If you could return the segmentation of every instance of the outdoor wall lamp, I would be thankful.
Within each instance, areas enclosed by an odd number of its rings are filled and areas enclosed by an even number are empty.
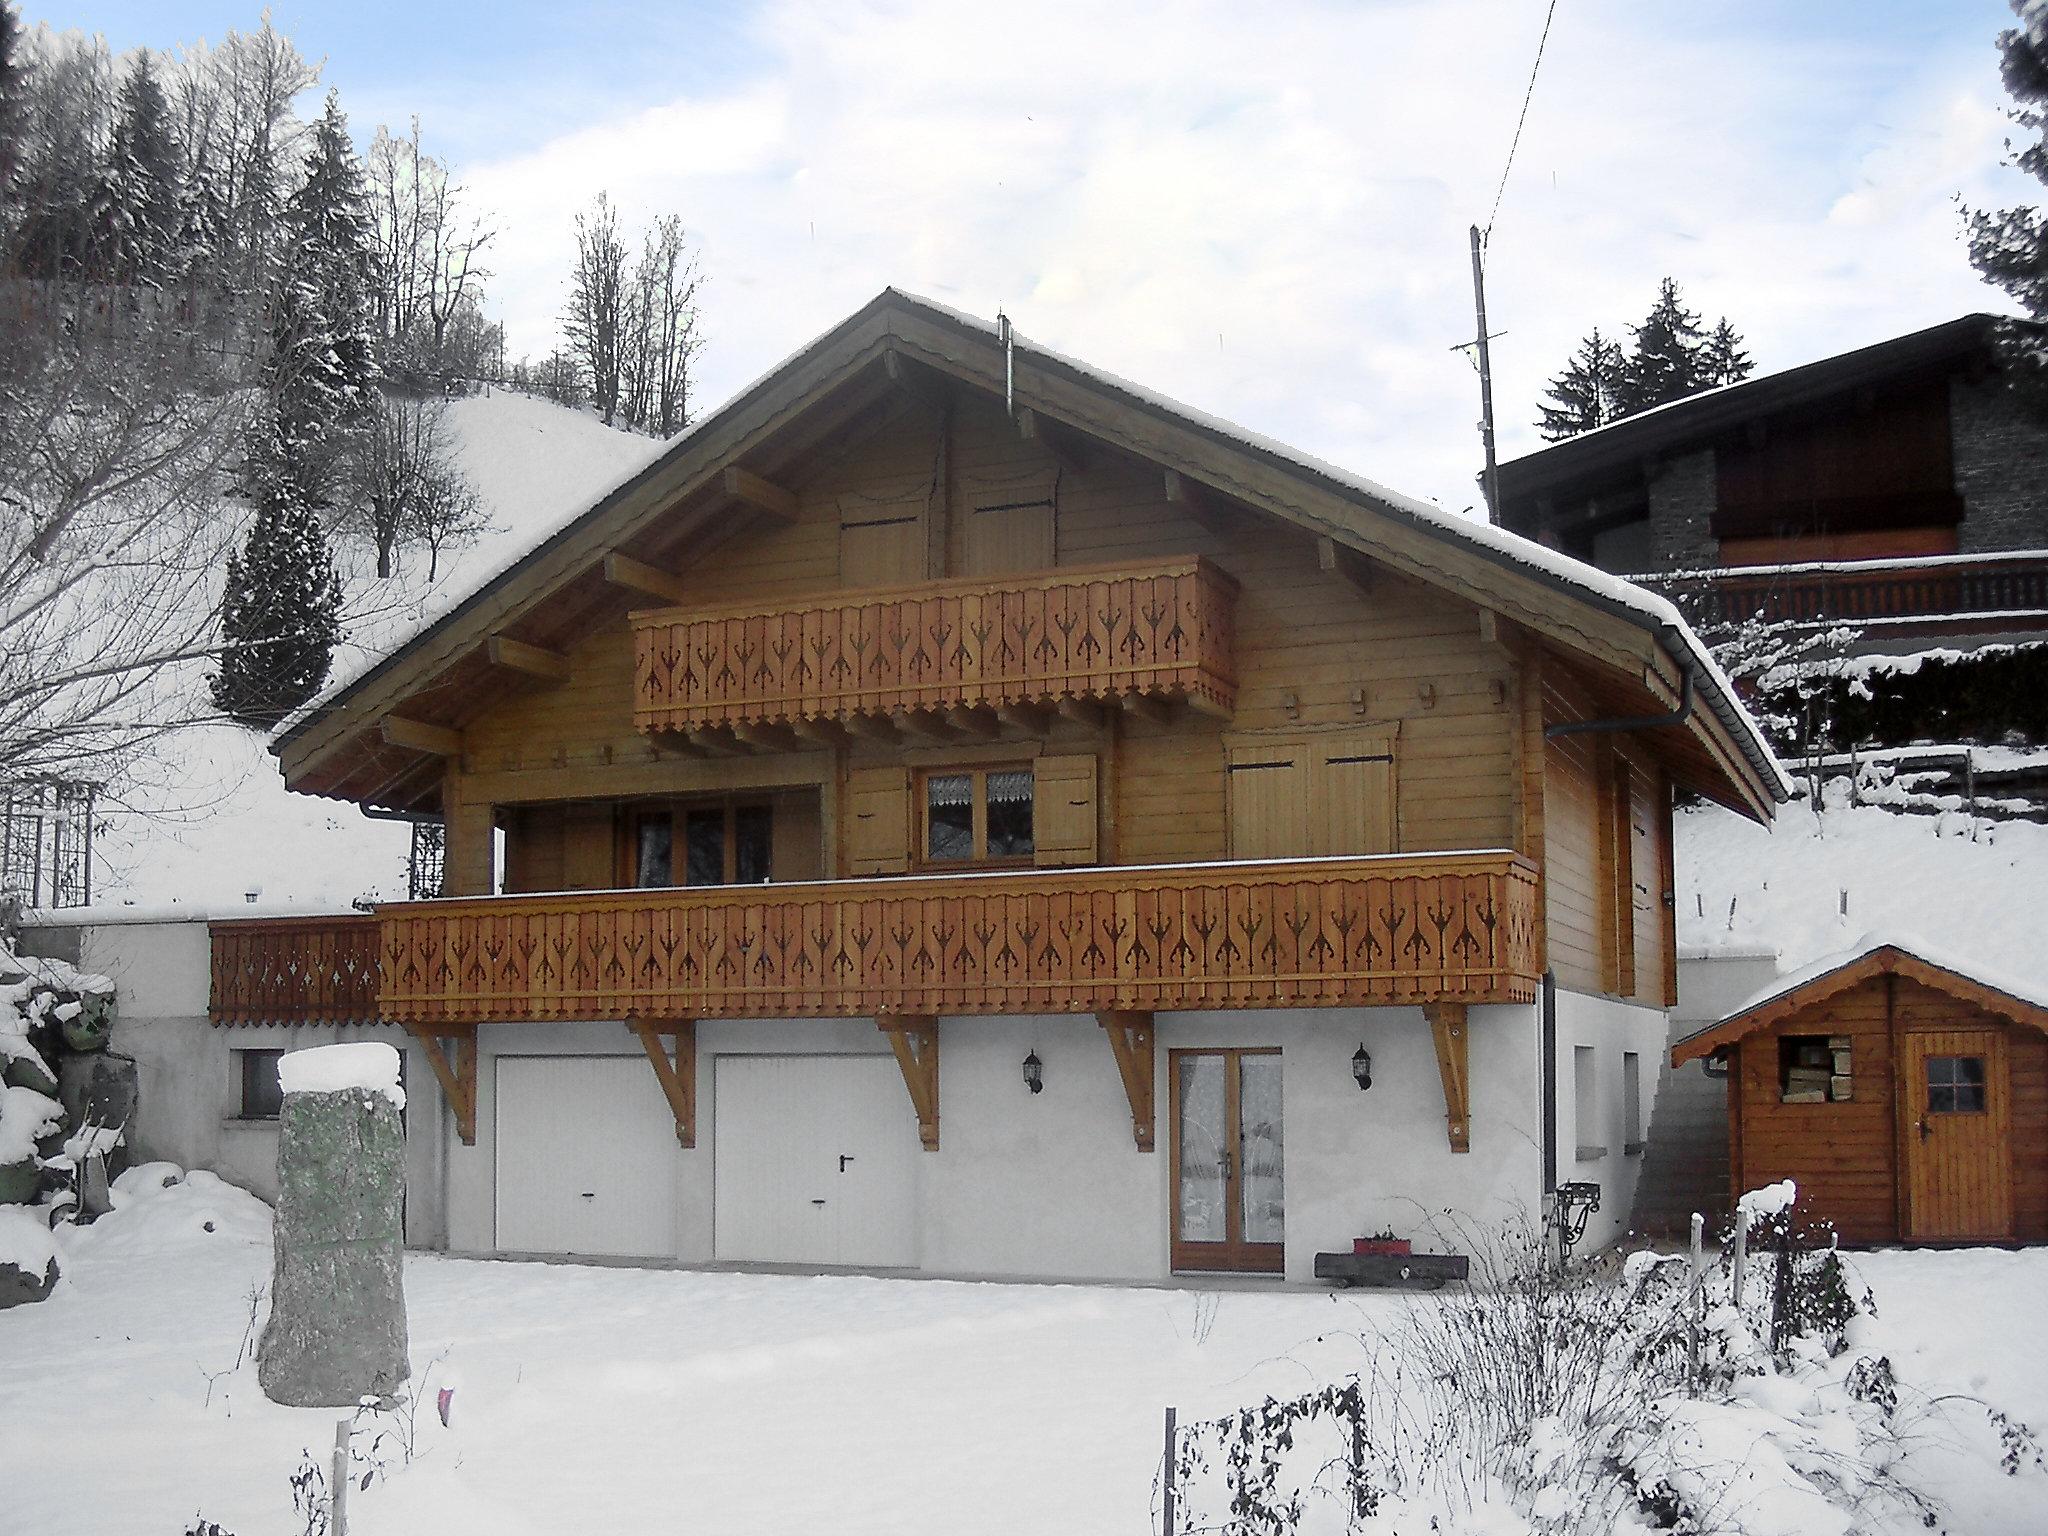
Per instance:
[[[1023,1079],[1029,1092],[1035,1095],[1042,1091],[1042,1062],[1034,1050],[1022,1062]]]
[[[1351,1058],[1352,1074],[1360,1090],[1368,1090],[1372,1085],[1372,1064],[1370,1056],[1362,1044]]]

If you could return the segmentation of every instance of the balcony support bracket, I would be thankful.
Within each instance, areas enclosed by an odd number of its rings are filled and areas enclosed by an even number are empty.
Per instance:
[[[647,1055],[674,1116],[677,1141],[682,1149],[689,1150],[695,1147],[697,1061],[695,1020],[673,1020],[631,1019],[627,1022]],[[669,1037],[670,1045],[663,1045],[663,1036]]]
[[[1122,1010],[1097,1013],[1097,1019],[1107,1033],[1132,1113],[1135,1145],[1141,1153],[1155,1150],[1155,1032],[1152,1012]]]
[[[1425,1003],[1423,1010],[1432,1032],[1446,1104],[1449,1147],[1453,1153],[1469,1153],[1469,1119],[1468,1020],[1466,1004],[1458,1002]]]
[[[419,1042],[454,1117],[462,1145],[475,1146],[478,1066],[477,1025],[470,1025],[430,1027],[407,1023],[407,1032]],[[452,1062],[447,1048],[453,1051]]]
[[[926,1151],[936,1151],[939,1147],[938,1074],[939,1052],[937,1017],[932,1015],[896,1015],[877,1018],[877,1027],[887,1036],[898,1061],[918,1119],[921,1144]]]

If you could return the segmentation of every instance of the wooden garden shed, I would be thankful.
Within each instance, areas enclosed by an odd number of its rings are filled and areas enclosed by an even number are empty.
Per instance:
[[[1783,979],[1772,991],[1673,1047],[1673,1064],[1709,1057],[1727,1064],[1731,1171],[1738,1191],[1791,1177],[1800,1187],[1803,1212],[1833,1221],[1844,1241],[1949,1243],[2048,1240],[2048,1011],[2043,988],[1994,979],[1909,941],[1869,936],[1852,949]]]

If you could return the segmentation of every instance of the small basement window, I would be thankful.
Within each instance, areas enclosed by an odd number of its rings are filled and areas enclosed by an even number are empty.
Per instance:
[[[1641,1076],[1641,1062],[1639,1052],[1624,1052],[1622,1060],[1624,1152],[1628,1157],[1642,1154],[1646,1144],[1642,1121]]]
[[[1785,1035],[1779,1037],[1779,1075],[1782,1104],[1810,1104],[1850,1101],[1853,1097],[1853,1057],[1851,1036]]]
[[[1597,1160],[1606,1156],[1608,1148],[1602,1140],[1598,1077],[1597,1049],[1592,1046],[1575,1046],[1574,1051],[1574,1080],[1576,1159],[1581,1162]]]
[[[234,1051],[238,1075],[239,1095],[236,1117],[245,1120],[276,1120],[281,1113],[282,1091],[278,1074],[279,1061],[284,1053],[281,1049],[248,1049]]]

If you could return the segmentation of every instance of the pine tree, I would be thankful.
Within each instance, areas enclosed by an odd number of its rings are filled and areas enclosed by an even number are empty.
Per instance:
[[[1675,281],[1667,276],[1660,284],[1659,295],[1642,324],[1631,327],[1635,345],[1624,367],[1620,391],[1623,415],[1632,415],[1695,393],[1704,386],[1702,355],[1705,340],[1697,314],[1685,308]]]
[[[243,479],[257,511],[241,553],[229,558],[222,621],[224,645],[219,668],[211,680],[214,702],[229,717],[252,728],[269,729],[315,695],[328,677],[332,648],[340,638],[340,591],[318,511],[305,494],[294,451],[274,418],[255,433]]]
[[[121,92],[119,112],[104,173],[96,193],[94,222],[99,244],[96,260],[100,271],[113,282],[161,286],[176,275],[177,249],[182,222],[178,144],[172,127],[169,103],[147,52],[139,53]]]
[[[1708,336],[1701,354],[1701,370],[1704,387],[1713,387],[1740,382],[1750,376],[1754,368],[1753,360],[1744,347],[1741,337],[1724,315]]]
[[[1969,210],[1969,258],[1982,276],[2014,299],[2025,315],[2000,322],[1998,347],[2008,380],[2040,415],[2048,418],[2048,224],[2037,207],[2025,206],[1994,211]],[[2023,24],[1998,34],[2002,79],[2015,104],[2009,116],[2027,132],[2025,146],[2008,152],[2007,162],[2041,182],[2048,183],[2048,20],[2024,0],[2011,0]]]
[[[11,253],[12,237],[19,220],[18,195],[21,172],[27,146],[26,101],[26,70],[22,58],[23,30],[12,5],[0,0],[0,259]]]
[[[322,436],[363,417],[374,404],[373,388],[378,377],[375,349],[376,233],[363,173],[349,136],[337,93],[330,91],[306,159],[304,180],[285,205],[284,220],[287,250],[281,283],[301,310],[290,354],[279,357],[279,366],[294,371],[288,385],[303,405],[286,413],[291,430],[302,432],[317,422]]]
[[[1558,441],[1604,425],[1621,415],[1618,396],[1625,359],[1618,344],[1604,337],[1597,327],[1586,337],[1563,371],[1549,382],[1544,403],[1539,402],[1539,431],[1548,441]]]

